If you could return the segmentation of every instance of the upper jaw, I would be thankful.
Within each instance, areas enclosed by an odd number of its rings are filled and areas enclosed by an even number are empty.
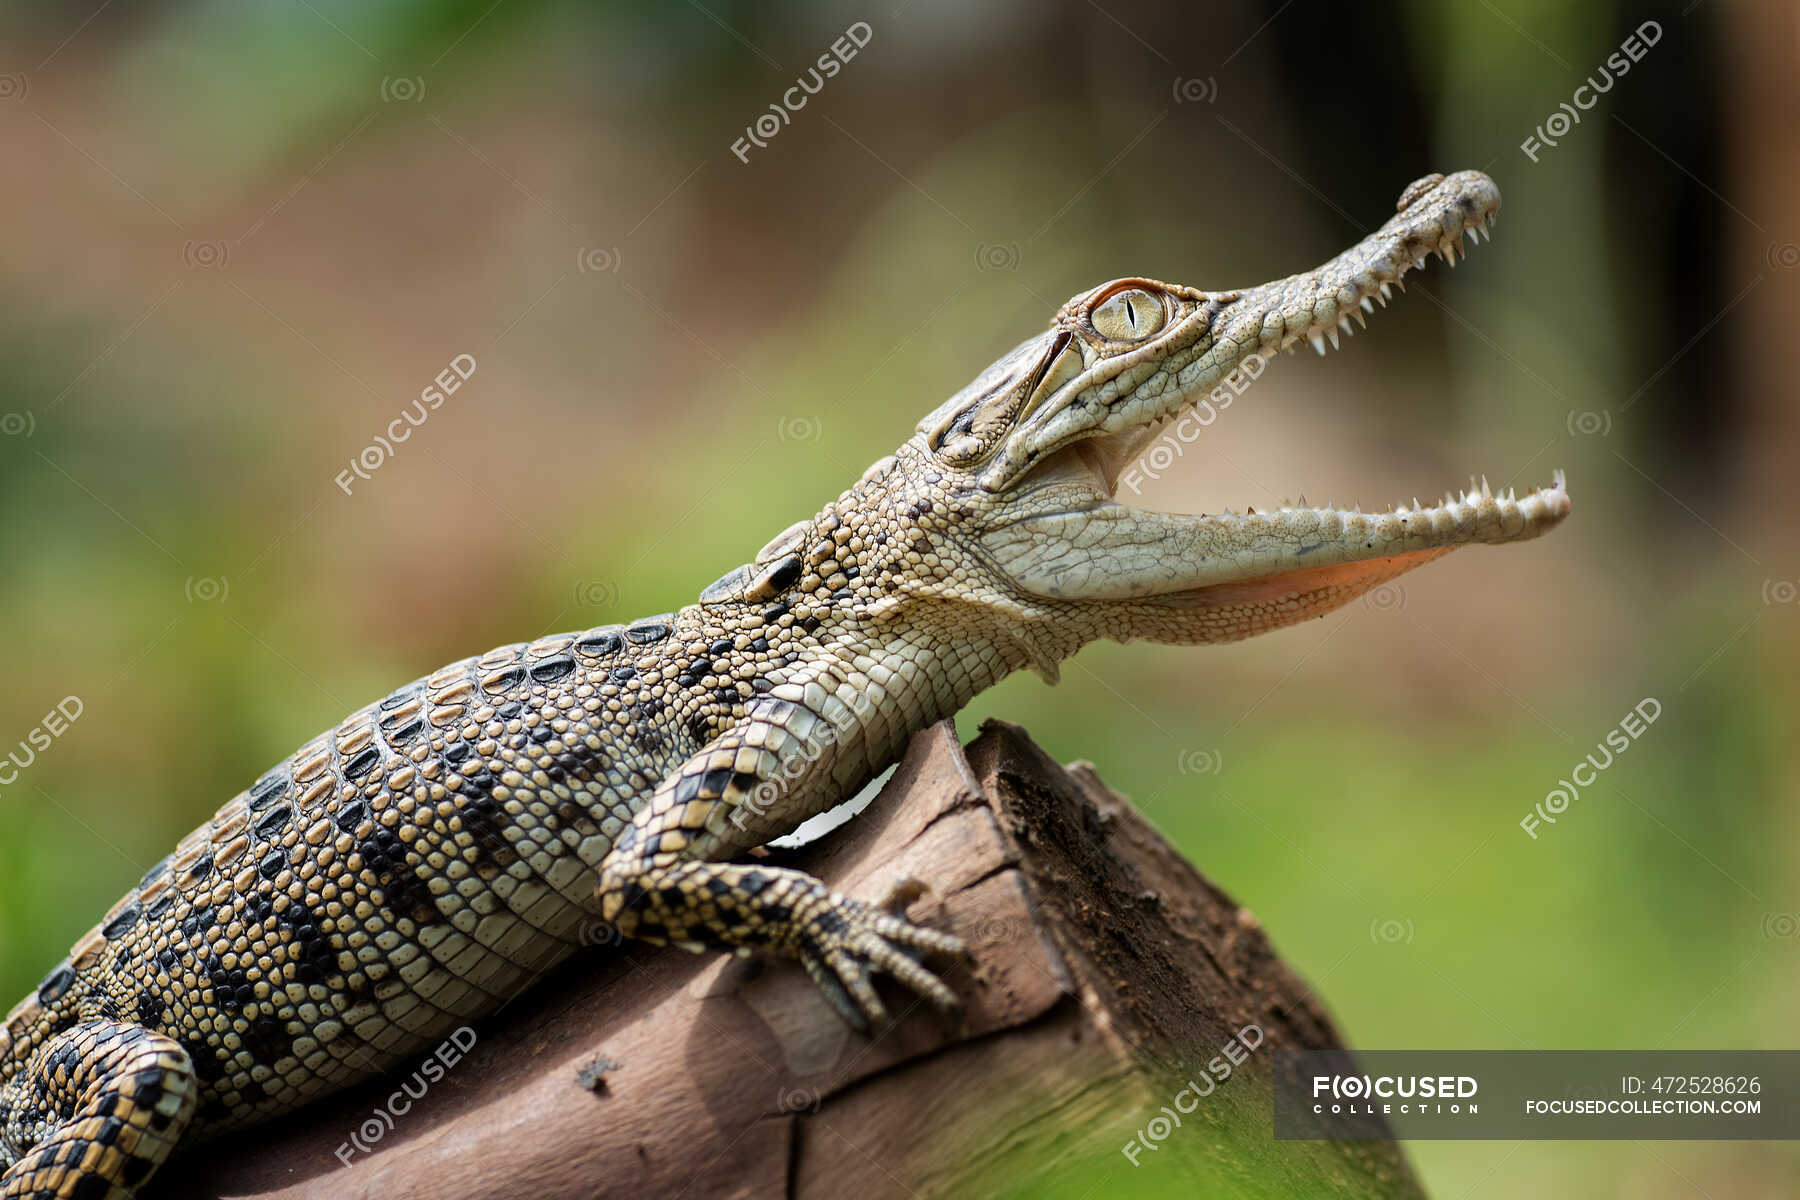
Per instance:
[[[1453,266],[1466,252],[1465,240],[1477,244],[1497,215],[1501,203],[1497,186],[1481,171],[1465,171],[1446,176],[1430,175],[1416,181],[1403,191],[1395,216],[1355,245],[1313,270],[1239,292],[1211,296],[1225,305],[1213,325],[1215,343],[1220,349],[1220,359],[1289,349],[1304,338],[1322,355],[1328,339],[1335,348],[1339,332],[1350,334],[1352,317],[1360,324],[1376,303],[1384,304],[1406,273],[1424,265],[1436,253]]]
[[[1489,229],[1500,208],[1499,188],[1481,171],[1421,177],[1402,191],[1395,216],[1361,241],[1312,270],[1250,288],[1219,293],[1155,283],[1189,309],[1156,338],[1096,365],[1024,421],[980,474],[984,487],[999,492],[1073,442],[1092,440],[1110,491],[1120,469],[1150,444],[1164,426],[1243,372],[1259,373],[1266,358],[1306,340],[1322,355],[1378,304],[1385,306],[1395,285],[1404,289],[1403,276],[1439,254],[1452,264]]]

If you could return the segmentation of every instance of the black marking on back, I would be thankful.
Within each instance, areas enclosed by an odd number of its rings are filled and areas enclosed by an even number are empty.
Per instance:
[[[166,856],[149,869],[141,878],[137,888],[141,890],[149,886],[159,878],[167,871],[171,856]]]
[[[344,832],[353,834],[368,819],[369,809],[366,801],[358,797],[342,805],[333,816],[333,820],[338,829]]]
[[[190,1055],[196,1077],[202,1082],[213,1083],[223,1078],[226,1072],[226,1065],[220,1056],[220,1051],[210,1045],[203,1034],[193,1034],[181,1042]]]
[[[291,789],[291,779],[287,765],[283,764],[266,773],[250,790],[248,797],[249,808],[253,812],[258,811],[284,796]]]
[[[575,648],[583,654],[593,657],[601,657],[617,653],[623,649],[624,643],[620,626],[610,626],[589,631],[576,641]]]
[[[382,893],[384,906],[397,917],[409,918],[421,925],[436,921],[440,916],[429,888],[408,862],[408,850],[392,828],[377,822],[369,835],[359,840],[359,848],[366,866],[373,874]]]
[[[108,940],[116,940],[135,927],[142,915],[142,906],[134,901],[122,910],[102,928],[102,935]]]
[[[422,681],[416,681],[395,691],[380,701],[377,707],[384,712],[390,712],[403,706],[408,701],[420,697],[426,688]]]
[[[292,805],[285,802],[271,808],[254,822],[253,830],[257,838],[264,841],[273,841],[293,823],[295,813]]]
[[[359,752],[342,766],[342,777],[350,781],[359,780],[374,771],[381,761],[381,750],[371,745]]]
[[[513,666],[486,677],[480,683],[480,687],[489,694],[497,694],[515,689],[526,680],[527,672],[523,666]]]
[[[167,1004],[158,994],[146,988],[137,997],[137,1015],[139,1022],[148,1027],[157,1028],[167,1013]]]
[[[652,618],[633,623],[626,629],[625,635],[629,641],[636,645],[648,645],[666,639],[672,630],[664,618]]]
[[[187,883],[197,883],[205,881],[215,869],[215,859],[212,853],[206,852],[190,866],[186,878]]]
[[[540,660],[529,668],[529,674],[534,681],[541,683],[551,683],[566,677],[574,671],[576,663],[571,655],[558,655]]]
[[[77,975],[66,959],[43,980],[37,992],[38,1003],[46,1007],[51,1006],[68,992],[75,982]]]

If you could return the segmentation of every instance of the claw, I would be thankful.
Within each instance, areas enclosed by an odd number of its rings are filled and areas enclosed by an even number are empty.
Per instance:
[[[862,1029],[887,1021],[886,1009],[876,993],[867,968],[846,949],[832,949],[825,952],[825,963],[849,993],[851,999],[867,1023]]]
[[[852,1001],[844,986],[834,974],[809,950],[801,949],[798,954],[799,961],[832,1006],[847,1023],[859,1033],[867,1034],[869,1027],[868,1020]]]
[[[835,895],[832,910],[839,920],[827,932],[814,929],[797,949],[797,956],[831,1003],[853,1028],[864,1033],[890,1019],[876,992],[871,973],[882,970],[945,1013],[961,1012],[961,1002],[954,992],[918,961],[924,953],[963,957],[968,953],[962,938],[915,925],[876,906]],[[924,884],[905,876],[889,889],[888,903],[909,903],[925,892]]]

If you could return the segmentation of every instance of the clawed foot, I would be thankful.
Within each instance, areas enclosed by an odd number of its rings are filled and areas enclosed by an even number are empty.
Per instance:
[[[909,876],[898,881],[880,904],[875,905],[834,894],[821,895],[817,910],[796,915],[801,928],[796,956],[836,1009],[855,1030],[864,1033],[887,1019],[887,1013],[873,986],[872,971],[884,970],[944,1013],[960,1012],[961,1002],[947,986],[917,960],[926,953],[959,958],[967,955],[964,941],[952,935],[914,925],[895,913],[926,892],[926,885]]]

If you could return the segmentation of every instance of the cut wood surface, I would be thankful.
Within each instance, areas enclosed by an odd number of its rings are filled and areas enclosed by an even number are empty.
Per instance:
[[[152,1190],[154,1197],[434,1198],[651,1196],[840,1197],[1022,1195],[1420,1196],[1395,1143],[1274,1142],[1270,1116],[1269,1057],[1276,1048],[1340,1048],[1328,1017],[1246,911],[1209,883],[1085,763],[1063,768],[1013,725],[990,721],[965,751],[948,721],[918,734],[895,775],[865,812],[821,841],[779,856],[848,894],[875,900],[906,875],[931,888],[907,910],[912,920],[956,932],[972,946],[972,963],[938,965],[967,1008],[958,1025],[885,980],[881,991],[897,1021],[871,1039],[850,1031],[797,966],[629,944],[586,951],[416,1071],[411,1068],[172,1161]],[[1258,1044],[1177,1126],[1151,1124],[1242,1029],[1254,1025]]]

